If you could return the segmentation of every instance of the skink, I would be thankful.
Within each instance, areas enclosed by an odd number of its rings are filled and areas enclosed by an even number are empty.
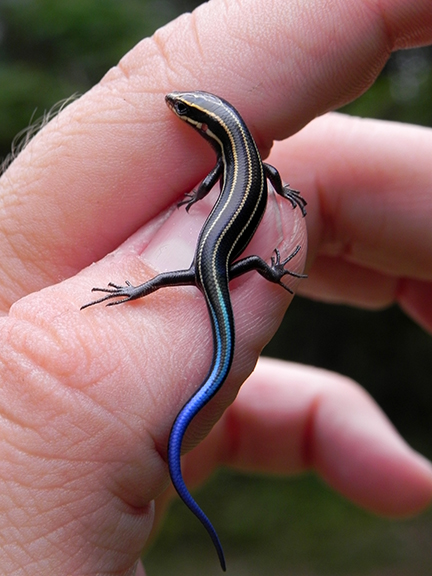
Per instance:
[[[134,286],[129,282],[122,286],[110,282],[107,288],[92,288],[106,295],[83,306],[83,308],[109,300],[109,306],[140,298],[166,286],[195,285],[203,292],[211,322],[213,335],[213,353],[211,366],[206,377],[195,393],[182,408],[173,423],[168,442],[168,462],[171,480],[181,499],[203,524],[210,536],[216,549],[222,569],[226,570],[225,558],[219,538],[212,524],[188,491],[181,473],[181,451],[183,438],[190,423],[197,414],[221,388],[229,373],[233,358],[235,334],[234,321],[228,281],[254,269],[268,280],[280,285],[292,294],[291,289],[281,281],[285,274],[301,278],[305,276],[285,269],[285,265],[300,251],[300,245],[283,261],[277,249],[269,265],[257,255],[237,260],[251,240],[264,214],[268,197],[267,179],[271,182],[276,192],[291,202],[294,209],[298,206],[304,217],[306,202],[297,191],[283,185],[278,171],[270,165],[263,163],[256,145],[246,125],[234,107],[221,98],[206,92],[173,92],[165,96],[167,105],[178,117],[191,125],[213,146],[217,155],[217,164],[183,203],[188,211],[194,203],[205,197],[217,182],[222,181],[220,194],[199,235],[193,261],[189,269],[162,273],[140,285]]]

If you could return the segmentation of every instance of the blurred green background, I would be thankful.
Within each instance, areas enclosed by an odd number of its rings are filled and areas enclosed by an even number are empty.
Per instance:
[[[313,475],[291,478],[250,477],[222,470],[197,494],[197,498],[216,526],[226,549],[229,574],[317,576],[324,575],[419,576],[432,574],[432,514],[428,512],[414,519],[397,521],[378,518],[355,507],[329,489]],[[0,0],[0,158],[5,158],[13,147],[19,146],[20,132],[63,99],[86,91],[137,42],[180,13],[200,3],[182,0]],[[432,457],[431,427],[432,411],[432,340],[395,307],[379,312],[371,312],[340,306],[329,306],[296,297],[276,337],[265,350],[267,354],[334,370],[354,378],[372,394],[408,442],[428,457]],[[427,48],[397,53],[393,56],[375,84],[365,95],[344,109],[347,113],[432,126],[432,50]],[[219,574],[219,566],[206,533],[180,502],[172,506],[158,539],[146,556],[147,574]]]

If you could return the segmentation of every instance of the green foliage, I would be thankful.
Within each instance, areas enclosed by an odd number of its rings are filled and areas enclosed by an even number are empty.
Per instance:
[[[0,156],[4,156],[9,152],[11,142],[16,134],[28,125],[32,117],[41,116],[59,101],[76,93],[83,93],[101,78],[107,70],[118,62],[121,57],[141,39],[151,34],[156,28],[174,15],[175,11],[170,4],[148,0],[3,0],[0,5]]]
[[[289,479],[281,478],[248,477],[224,471],[218,474],[196,497],[211,517],[219,533],[226,553],[228,573],[256,576],[264,574],[271,576],[367,576],[375,575],[410,576],[428,576],[431,566],[429,537],[432,524],[432,513],[416,518],[398,522],[378,517],[359,509],[335,493],[311,475]],[[207,534],[180,501],[173,505],[162,533],[144,560],[149,574],[200,576],[204,574],[211,576],[221,574],[215,553]]]
[[[23,60],[37,68],[48,68],[55,75],[66,76],[83,85],[93,83],[129,49],[141,38],[151,33],[158,23],[149,3],[136,0],[87,0],[10,0],[2,3],[2,18],[5,23],[6,53],[10,58]]]
[[[432,108],[431,104],[432,84],[432,47],[402,51],[393,54],[385,68],[373,86],[361,97],[343,108],[344,112],[359,116],[406,122],[428,126],[432,126]]]

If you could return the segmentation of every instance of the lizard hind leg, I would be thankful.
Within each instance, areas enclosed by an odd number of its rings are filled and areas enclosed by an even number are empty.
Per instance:
[[[135,286],[126,280],[124,286],[109,282],[106,288],[93,287],[92,292],[101,292],[106,294],[100,298],[81,306],[81,310],[100,303],[108,301],[107,306],[111,306],[116,305],[143,297],[148,295],[163,287],[187,285],[197,285],[196,280],[194,263],[189,269],[161,273],[142,284]]]

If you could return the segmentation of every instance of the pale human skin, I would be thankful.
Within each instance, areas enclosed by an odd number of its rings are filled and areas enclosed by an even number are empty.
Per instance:
[[[233,3],[213,0],[190,15],[184,15],[138,45],[90,91],[46,126],[6,171],[0,182],[1,322],[0,453],[0,563],[2,575],[144,575],[138,558],[167,498],[166,442],[173,419],[206,373],[210,359],[211,335],[202,296],[192,288],[167,289],[139,302],[108,309],[99,306],[80,312],[79,307],[91,299],[90,287],[127,279],[138,284],[163,269],[189,266],[195,245],[191,229],[198,230],[205,205],[175,212],[166,221],[165,212],[214,165],[214,155],[207,145],[165,107],[164,94],[172,90],[198,88],[219,94],[239,108],[265,157],[276,139],[269,161],[308,199],[308,280],[298,284],[298,292],[318,299],[378,308],[395,301],[426,330],[432,331],[431,130],[355,119],[333,114],[308,122],[360,95],[373,82],[392,50],[432,43],[432,13],[429,0],[347,0],[340,3],[245,0]],[[406,445],[373,401],[358,385],[339,375],[307,367],[262,359],[231,405],[239,387],[253,369],[260,350],[274,332],[291,298],[286,292],[252,273],[232,286],[237,330],[236,356],[231,375],[220,393],[193,425],[186,444],[192,448],[226,411],[204,441],[184,459],[187,485],[203,481],[218,465],[286,474],[312,468],[334,488],[363,507],[392,516],[411,514],[428,507],[432,494],[432,465]],[[269,260],[276,241],[283,255],[299,243],[304,247],[291,266],[300,272],[306,259],[306,224],[287,202],[279,202],[279,209],[269,206],[268,223],[259,229],[250,249]]]

